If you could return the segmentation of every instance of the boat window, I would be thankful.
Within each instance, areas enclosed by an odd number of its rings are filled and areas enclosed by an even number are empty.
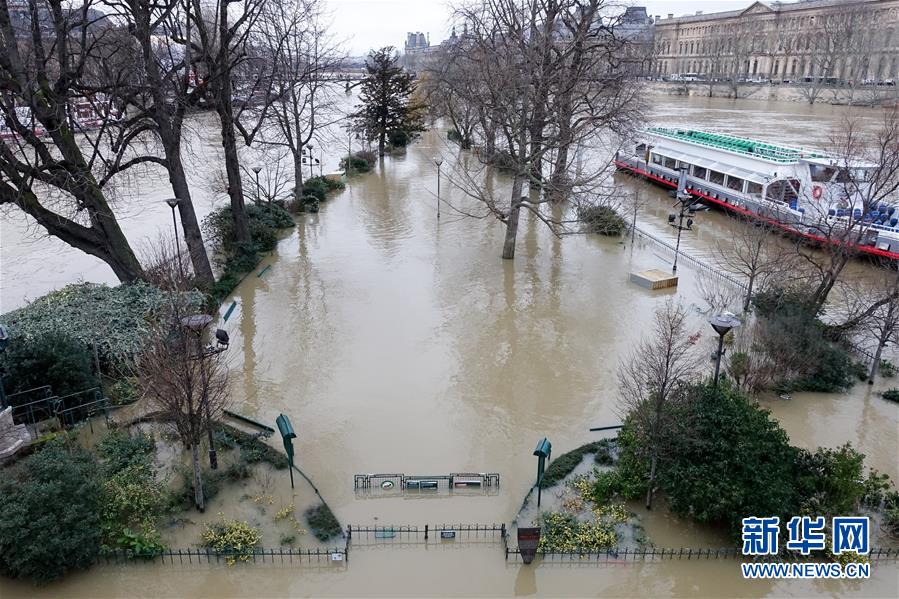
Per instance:
[[[836,173],[837,169],[834,167],[820,165],[810,164],[810,168],[811,180],[814,182],[830,182],[833,177]]]
[[[654,153],[650,156],[652,157],[652,162],[655,164],[662,165],[663,163],[663,157],[658,154]]]
[[[670,169],[675,170],[676,170],[677,165],[677,161],[673,158],[667,157],[665,157],[665,161],[664,166]]]
[[[763,188],[762,184],[753,182],[748,180],[747,185],[747,193],[754,195],[761,195]]]
[[[730,189],[742,192],[743,188],[743,179],[742,179],[728,175],[727,182],[726,186]]]
[[[709,182],[719,185],[724,185],[724,181],[725,177],[724,173],[718,172],[719,171],[709,170]]]
[[[843,168],[838,171],[837,175],[836,182],[841,183],[849,183],[855,181],[850,170]]]
[[[697,178],[706,179],[707,177],[707,169],[698,165],[694,165],[692,171],[693,176]]]

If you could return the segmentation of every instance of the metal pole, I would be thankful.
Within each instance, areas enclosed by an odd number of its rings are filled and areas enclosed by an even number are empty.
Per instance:
[[[634,211],[632,223],[632,244],[633,244],[635,236],[636,220],[637,216],[638,202],[638,193],[636,190],[634,193]]]
[[[718,351],[716,357],[716,363],[714,379],[714,387],[717,388],[719,376],[720,366],[723,349],[723,343],[724,335],[719,335],[719,342]]]
[[[294,465],[292,456],[289,456],[289,467],[290,475],[291,487],[293,490],[294,486],[294,482],[293,471]]]
[[[440,219],[440,190],[441,168],[441,164],[436,165],[438,169],[437,190],[437,218]]]
[[[677,267],[677,263],[679,251],[679,246],[681,238],[682,227],[683,217],[683,204],[681,204],[679,213],[678,228],[676,247],[673,266],[672,271],[676,274]]]
[[[176,218],[175,211],[176,204],[171,206],[173,219],[173,225],[175,238],[179,269],[179,273],[182,280],[184,279],[184,275],[181,255],[180,246],[180,242],[179,238]]]

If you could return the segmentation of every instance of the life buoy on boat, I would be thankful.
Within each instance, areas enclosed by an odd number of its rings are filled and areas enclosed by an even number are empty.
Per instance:
[[[823,194],[823,189],[821,186],[815,185],[812,190],[812,194],[813,198],[817,200],[821,198]]]

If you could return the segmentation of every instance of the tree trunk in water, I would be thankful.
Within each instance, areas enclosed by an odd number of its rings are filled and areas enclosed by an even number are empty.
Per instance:
[[[379,133],[378,142],[378,153],[379,157],[384,157],[385,153],[386,141],[386,132],[383,128]]]
[[[199,446],[199,441],[190,444],[194,480],[193,482],[196,506],[201,513],[205,511],[205,499],[203,490],[200,465]]]
[[[191,198],[189,189],[180,154],[180,143],[170,152],[167,144],[165,143],[169,177],[175,197],[179,199],[178,208],[183,234],[189,253],[195,277],[199,283],[211,284],[215,281],[208,255],[204,245],[199,225]]]
[[[298,201],[302,202],[303,192],[302,194],[303,182],[303,167],[300,153],[296,153],[293,160],[294,174],[295,179],[294,198]]]
[[[743,311],[747,312],[749,309],[752,297],[753,290],[755,278],[755,274],[752,274],[749,278],[747,286],[747,290],[743,306]]]
[[[646,498],[646,509],[651,511],[652,500],[654,492],[657,464],[657,456],[654,448],[651,460],[651,465]]]
[[[568,157],[569,147],[569,143],[563,143],[559,148],[557,154],[553,172],[550,181],[550,198],[555,202],[564,200],[570,190],[567,180]]]
[[[521,202],[522,180],[520,176],[516,175],[513,180],[512,193],[509,216],[506,223],[506,232],[502,255],[502,259],[514,259],[519,217]]]

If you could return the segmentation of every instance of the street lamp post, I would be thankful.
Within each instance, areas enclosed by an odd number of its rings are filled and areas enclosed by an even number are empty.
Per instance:
[[[10,337],[6,327],[0,324],[0,351],[4,350],[10,343]],[[2,372],[0,372],[0,410],[4,410],[8,407],[2,379]]]
[[[719,343],[716,355],[716,362],[714,378],[714,387],[717,388],[719,376],[721,360],[724,350],[723,345],[725,336],[733,329],[741,326],[742,322],[733,315],[728,312],[723,314],[714,316],[708,321],[719,336]]]
[[[229,335],[222,329],[216,329],[216,335],[217,344],[214,348],[211,344],[204,348],[202,342],[202,332],[213,320],[212,316],[205,314],[199,314],[181,318],[181,325],[196,335],[197,343],[197,354],[195,359],[201,360],[226,350],[229,344]],[[208,439],[210,468],[215,471],[218,467],[217,454],[214,444],[214,440],[208,396],[204,393],[200,410],[205,411]]]
[[[310,174],[310,178],[314,178],[313,164],[314,160],[313,155],[314,146],[311,144],[307,144],[309,159]]]
[[[434,156],[433,161],[437,167],[437,218],[440,219],[440,190],[441,170],[441,166],[444,160],[439,156]]]
[[[259,179],[259,174],[262,169],[262,166],[254,166],[252,169],[255,174],[256,185],[257,193],[257,203],[258,205],[261,194],[261,187]],[[270,204],[270,197],[269,202]]]
[[[680,243],[681,237],[681,233],[684,228],[683,224],[684,212],[693,196],[686,192],[686,185],[687,167],[682,165],[679,169],[679,178],[678,189],[676,193],[679,209],[678,213],[677,238],[672,272],[676,274]],[[688,219],[687,229],[692,227],[692,219]],[[669,223],[673,221],[672,214],[669,218]]]
[[[176,244],[176,248],[179,268],[179,274],[182,280],[184,279],[184,274],[180,248],[180,243],[175,212],[176,207],[178,206],[181,200],[179,198],[173,197],[165,200],[172,211],[173,225]]]

